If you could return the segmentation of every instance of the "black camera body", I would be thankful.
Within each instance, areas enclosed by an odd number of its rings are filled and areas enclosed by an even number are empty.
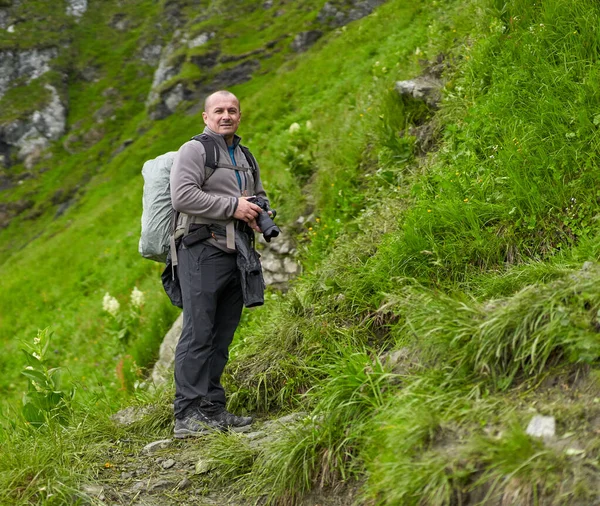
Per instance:
[[[274,237],[276,237],[280,234],[280,230],[274,223],[272,218],[276,216],[276,211],[269,208],[268,202],[261,197],[255,196],[246,198],[248,201],[255,204],[263,210],[259,214],[256,220],[263,234],[264,239],[268,242]],[[271,210],[272,217],[267,212]]]

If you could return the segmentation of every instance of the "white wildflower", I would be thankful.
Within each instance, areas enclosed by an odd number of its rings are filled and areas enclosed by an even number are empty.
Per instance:
[[[28,366],[24,368],[27,370],[33,370],[35,369],[31,366]]]
[[[296,132],[300,130],[300,125],[296,122],[295,122],[291,124],[289,128],[289,132],[292,133]]]
[[[37,392],[42,392],[42,388],[40,386],[36,381],[32,380],[31,381],[31,382]]]
[[[34,352],[33,351],[32,356],[39,360],[41,360],[41,356],[38,353]]]
[[[107,291],[103,299],[103,309],[113,316],[116,316],[120,309],[120,305],[116,298],[112,297]]]
[[[311,121],[309,120],[307,120],[306,123],[306,128],[309,130],[311,130],[313,126]]]
[[[40,344],[41,339],[39,337],[35,337],[33,340],[33,343],[37,345],[38,344]]]
[[[144,303],[144,293],[141,291],[136,287],[134,287],[131,293],[131,303],[133,307],[140,308]]]

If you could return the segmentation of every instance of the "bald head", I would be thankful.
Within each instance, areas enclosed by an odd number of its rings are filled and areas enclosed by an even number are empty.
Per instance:
[[[240,122],[241,114],[239,101],[235,95],[225,90],[212,93],[205,101],[205,110],[202,114],[205,125],[214,132],[223,136],[227,144],[231,145]]]
[[[234,100],[237,104],[239,110],[240,108],[240,103],[238,98],[232,93],[226,90],[222,90],[215,92],[208,96],[205,100],[204,107],[204,112],[208,112],[214,101],[220,99],[225,99]]]

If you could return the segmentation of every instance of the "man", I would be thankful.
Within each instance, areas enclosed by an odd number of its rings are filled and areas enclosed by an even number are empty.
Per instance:
[[[173,208],[180,213],[179,225],[184,224],[188,232],[178,249],[178,275],[182,291],[183,309],[183,330],[175,352],[175,437],[182,438],[199,435],[211,430],[235,429],[251,424],[253,418],[238,416],[225,411],[226,397],[220,379],[228,359],[228,349],[240,319],[243,303],[242,289],[236,261],[235,230],[241,230],[253,234],[252,229],[260,231],[255,219],[262,209],[246,199],[250,195],[266,197],[257,167],[255,171],[239,145],[241,139],[236,134],[241,118],[240,104],[236,96],[227,91],[217,91],[207,98],[202,116],[206,126],[203,132],[215,142],[219,152],[219,165],[214,171],[205,167],[206,153],[203,143],[193,140],[185,143],[177,153],[172,167],[170,184]],[[209,229],[211,237],[195,242],[191,238]],[[214,233],[215,226],[226,232],[224,236]]]

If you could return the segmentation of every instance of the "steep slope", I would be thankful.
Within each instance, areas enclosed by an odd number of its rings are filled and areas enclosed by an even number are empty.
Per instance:
[[[261,423],[288,411],[304,412],[295,425],[255,444],[234,434],[221,434],[166,450],[159,458],[199,464],[182,472],[191,492],[164,483],[154,489],[155,459],[137,477],[149,501],[204,501],[218,487],[236,503],[311,504],[316,489],[362,504],[593,504],[598,503],[598,310],[597,158],[598,5],[587,0],[427,2],[422,5],[390,0],[363,19],[332,30],[369,2],[239,4],[250,25],[216,1],[206,6],[228,21],[194,20],[174,38],[180,46],[167,52],[165,76],[148,106],[133,103],[136,113],[113,140],[68,156],[63,175],[88,157],[105,162],[64,217],[41,217],[42,235],[3,264],[2,333],[32,338],[36,327],[52,323],[57,335],[38,366],[68,365],[80,389],[73,401],[50,408],[42,430],[31,429],[12,410],[3,432],[3,496],[8,502],[99,501],[81,482],[94,482],[108,492],[130,479],[131,464],[149,441],[171,436],[170,389],[118,394],[118,380],[133,390],[135,379],[124,374],[127,354],[145,364],[174,311],[166,305],[156,279],[160,269],[136,259],[141,161],[183,142],[198,125],[195,91],[207,84],[189,64],[196,50],[215,65],[211,80],[244,60],[267,54],[269,42],[286,33],[281,52],[259,63],[272,69],[232,88],[242,99],[248,141],[267,174],[267,187],[287,224],[295,223],[305,272],[286,295],[274,293],[266,307],[247,313],[235,342],[227,380],[231,409],[258,414]],[[134,283],[147,293],[140,315],[145,324],[111,320],[99,305],[108,290],[125,306]],[[424,73],[443,78],[442,101],[436,105],[397,93],[409,85],[397,83]],[[288,28],[255,30],[259,9],[283,9],[299,38]],[[115,427],[106,416],[119,402],[144,405],[134,424]],[[311,40],[316,29],[325,32],[308,52],[290,57],[294,41]],[[15,378],[19,360],[4,357],[5,378]],[[213,27],[233,27],[226,42],[212,36]],[[2,240],[20,241],[15,217]],[[552,421],[543,433],[535,429],[534,414]],[[88,96],[69,112],[84,120]],[[126,327],[129,341],[123,344],[114,337]],[[145,73],[148,94],[157,74]],[[228,53],[243,60],[221,61],[228,42]],[[137,484],[132,487],[122,501],[134,500]],[[98,251],[93,260],[77,251]],[[195,49],[184,41],[203,40]]]

